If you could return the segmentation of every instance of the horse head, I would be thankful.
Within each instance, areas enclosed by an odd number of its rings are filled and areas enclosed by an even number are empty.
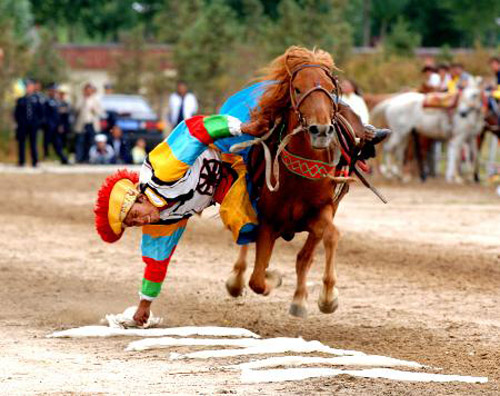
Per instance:
[[[330,54],[320,49],[309,50],[301,47],[292,46],[282,55],[276,58],[264,72],[262,79],[276,82],[268,87],[262,96],[257,109],[252,112],[252,119],[247,129],[249,134],[263,135],[281,119],[287,123],[288,131],[303,131],[307,133],[300,135],[308,137],[308,145],[315,149],[327,149],[334,141],[334,122],[338,109],[339,85],[331,73],[336,67]]]
[[[482,79],[479,77],[471,77],[467,86],[462,90],[459,101],[457,107],[457,112],[459,116],[463,118],[467,117],[470,113],[475,112],[479,112],[483,109],[484,99],[482,89]]]

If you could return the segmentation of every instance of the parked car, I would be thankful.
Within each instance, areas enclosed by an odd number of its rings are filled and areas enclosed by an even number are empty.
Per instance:
[[[139,95],[113,94],[108,95],[104,95],[101,99],[102,106],[106,113],[106,117],[101,119],[101,130],[108,133],[112,126],[117,125],[122,129],[125,136],[129,141],[132,148],[138,138],[144,138],[146,141],[146,148],[148,152],[163,140],[163,133],[165,125],[153,110],[145,98]]]

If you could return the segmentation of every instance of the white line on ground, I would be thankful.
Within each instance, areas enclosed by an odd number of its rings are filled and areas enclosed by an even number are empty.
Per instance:
[[[260,338],[260,336],[246,329],[241,328],[219,327],[212,326],[200,327],[193,326],[169,328],[158,328],[142,329],[132,328],[126,329],[118,328],[114,328],[106,326],[85,326],[83,327],[54,332],[46,337],[51,338],[72,338],[95,337],[108,337],[123,336],[146,337],[153,337],[176,336],[182,337],[193,336],[235,337],[241,337]]]
[[[276,338],[253,340],[253,344],[243,349],[235,349],[213,350],[200,351],[186,354],[172,354],[169,356],[173,359],[185,358],[192,359],[203,359],[229,357],[260,354],[285,353],[289,352],[304,353],[319,352],[334,355],[366,355],[358,351],[338,349],[327,346],[318,341],[307,341],[301,338],[296,338],[280,337]],[[149,343],[150,347],[154,343]]]
[[[369,378],[382,378],[391,380],[421,382],[454,382],[477,383],[484,383],[488,382],[488,378],[484,377],[477,377],[423,373],[411,372],[382,368],[377,368],[358,370],[345,370],[326,368],[292,368],[288,369],[256,370],[247,369],[242,370],[241,377],[242,382],[249,383],[277,382],[307,379],[308,378],[327,377],[331,377],[345,374],[356,377]]]
[[[384,356],[374,355],[356,355],[354,356],[343,356],[330,358],[305,356],[287,356],[273,357],[265,359],[255,360],[245,363],[229,366],[227,367],[238,369],[255,369],[284,366],[298,366],[312,364],[318,364],[338,366],[368,366],[391,367],[400,367],[421,368],[425,366],[413,361],[402,360]]]

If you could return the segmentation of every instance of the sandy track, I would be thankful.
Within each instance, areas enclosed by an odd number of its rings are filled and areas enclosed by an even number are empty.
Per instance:
[[[294,258],[305,236],[299,235],[290,243],[279,242],[271,265],[284,273],[284,285],[268,298],[246,293],[244,298],[234,300],[227,296],[223,286],[225,278],[236,255],[228,232],[223,231],[218,219],[192,219],[171,265],[162,296],[153,306],[155,313],[164,316],[168,326],[209,325],[245,327],[264,336],[302,336],[307,339],[317,339],[331,346],[411,360],[443,369],[442,373],[487,376],[491,382],[481,385],[408,383],[340,377],[273,384],[243,385],[236,374],[217,369],[207,370],[205,361],[189,364],[168,360],[166,351],[132,353],[123,351],[129,340],[56,340],[43,337],[52,330],[96,323],[107,312],[118,312],[135,303],[142,270],[138,250],[139,232],[130,232],[116,245],[104,245],[93,231],[91,208],[96,190],[104,175],[1,174],[2,195],[0,243],[0,299],[0,393],[120,393],[220,394],[234,392],[238,394],[473,394],[498,394],[500,375],[500,204],[491,191],[474,187],[451,187],[438,184],[386,185],[382,188],[392,201],[384,207],[366,190],[356,187],[342,205],[336,222],[343,233],[338,258],[341,306],[333,316],[320,314],[315,304],[320,288],[323,252],[318,255],[310,277],[309,320],[299,320],[289,317],[287,313],[295,283]]]

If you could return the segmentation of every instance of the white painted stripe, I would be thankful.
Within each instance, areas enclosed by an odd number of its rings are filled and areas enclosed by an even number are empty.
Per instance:
[[[243,349],[235,349],[213,350],[200,351],[186,354],[170,354],[172,359],[184,358],[193,359],[203,359],[228,357],[263,354],[285,353],[289,352],[304,353],[319,352],[329,354],[342,356],[347,355],[366,355],[359,351],[337,349],[329,347],[318,341],[306,341],[301,338],[291,338],[281,337],[277,338],[255,340],[254,346],[249,346]]]
[[[151,337],[177,336],[181,337],[192,336],[236,337],[242,337],[259,338],[260,336],[246,329],[241,328],[221,327],[210,326],[202,327],[188,326],[184,327],[140,329],[134,328],[123,329],[121,328],[114,328],[106,326],[85,326],[83,327],[54,332],[46,337],[51,338],[72,338],[95,337],[111,337],[118,336]]]
[[[254,369],[274,367],[285,366],[295,366],[315,364],[319,364],[337,366],[368,366],[391,367],[400,367],[421,368],[425,366],[413,361],[402,360],[384,356],[374,355],[356,355],[354,356],[342,356],[331,358],[303,356],[287,356],[273,357],[265,359],[255,360],[245,363],[229,366],[229,368],[242,369]]]
[[[126,349],[128,351],[140,351],[158,348],[166,348],[174,346],[225,346],[248,347],[256,345],[261,341],[253,338],[231,339],[213,339],[191,338],[180,338],[163,337],[161,338],[150,338],[131,342]]]
[[[311,378],[324,377],[332,377],[340,375],[348,375],[356,377],[369,378],[379,378],[402,381],[423,382],[454,382],[477,383],[484,383],[488,382],[488,378],[484,377],[475,377],[467,376],[421,373],[403,371],[384,368],[378,368],[358,370],[345,370],[326,368],[292,368],[288,369],[256,370],[246,369],[241,372],[241,381],[247,383],[261,383],[270,382],[295,381]]]

